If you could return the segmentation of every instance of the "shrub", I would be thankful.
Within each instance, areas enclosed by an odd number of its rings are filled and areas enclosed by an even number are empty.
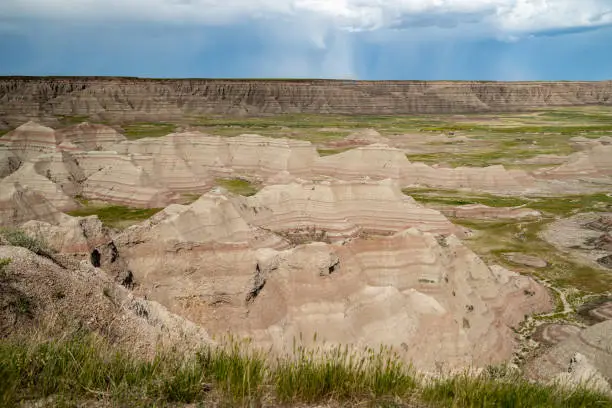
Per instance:
[[[7,228],[0,231],[0,232],[9,243],[11,245],[25,248],[39,255],[49,257],[53,251],[49,248],[44,240],[40,238],[35,238],[28,235],[21,229]]]

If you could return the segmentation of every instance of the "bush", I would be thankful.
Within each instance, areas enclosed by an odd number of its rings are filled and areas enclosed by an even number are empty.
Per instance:
[[[27,249],[39,255],[49,257],[53,251],[49,248],[44,240],[40,238],[34,238],[28,235],[23,230],[17,229],[8,228],[0,230],[0,234],[3,235],[10,245],[22,247]]]
[[[10,264],[11,260],[10,258],[0,258],[0,278],[4,279],[6,276],[5,277],[6,272],[5,270],[8,265]]]

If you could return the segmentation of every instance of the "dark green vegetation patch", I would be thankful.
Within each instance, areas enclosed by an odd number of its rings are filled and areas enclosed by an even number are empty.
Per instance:
[[[141,122],[143,123],[135,123],[122,126],[124,130],[124,134],[128,139],[133,140],[149,137],[159,137],[164,136],[173,132],[176,130],[176,125],[172,123]]]
[[[79,217],[95,215],[106,225],[110,227],[117,228],[142,221],[149,218],[163,209],[161,208],[148,208],[144,209],[140,208],[132,208],[124,206],[117,206],[113,205],[109,206],[101,206],[89,205],[84,208],[68,212],[69,215]]]
[[[424,204],[456,206],[470,204],[481,204],[493,207],[523,207],[541,211],[543,215],[541,219],[521,220],[488,220],[451,219],[455,223],[480,232],[476,236],[465,241],[472,250],[489,263],[503,264],[514,270],[554,282],[556,286],[564,288],[574,288],[587,293],[602,293],[612,290],[612,275],[601,269],[578,263],[566,254],[562,253],[539,236],[539,232],[548,224],[559,218],[565,218],[580,212],[612,212],[612,197],[604,193],[555,197],[511,197],[451,190],[419,189],[403,189],[405,194]],[[538,257],[547,261],[549,266],[536,270],[510,263],[503,255],[511,252],[517,252]]]
[[[251,196],[256,194],[258,190],[250,181],[244,179],[238,178],[234,178],[226,179],[220,178],[215,180],[216,184],[226,189],[231,193],[240,195],[245,196]]]

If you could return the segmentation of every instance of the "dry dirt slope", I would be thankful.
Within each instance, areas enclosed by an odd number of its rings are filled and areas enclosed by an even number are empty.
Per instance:
[[[298,80],[257,80],[157,79],[84,77],[0,77],[0,117],[10,124],[28,117],[39,117],[59,115],[99,115],[108,120],[159,120],[189,113],[200,114],[212,113],[237,114],[315,113],[378,114],[451,113],[522,110],[542,107],[612,104],[612,81],[592,82],[473,82]]]

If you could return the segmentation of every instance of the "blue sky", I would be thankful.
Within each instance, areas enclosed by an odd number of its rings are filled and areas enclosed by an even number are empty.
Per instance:
[[[237,77],[390,79],[571,80],[593,80],[612,79],[612,0],[216,0],[0,0],[0,75],[111,75],[153,77]]]

